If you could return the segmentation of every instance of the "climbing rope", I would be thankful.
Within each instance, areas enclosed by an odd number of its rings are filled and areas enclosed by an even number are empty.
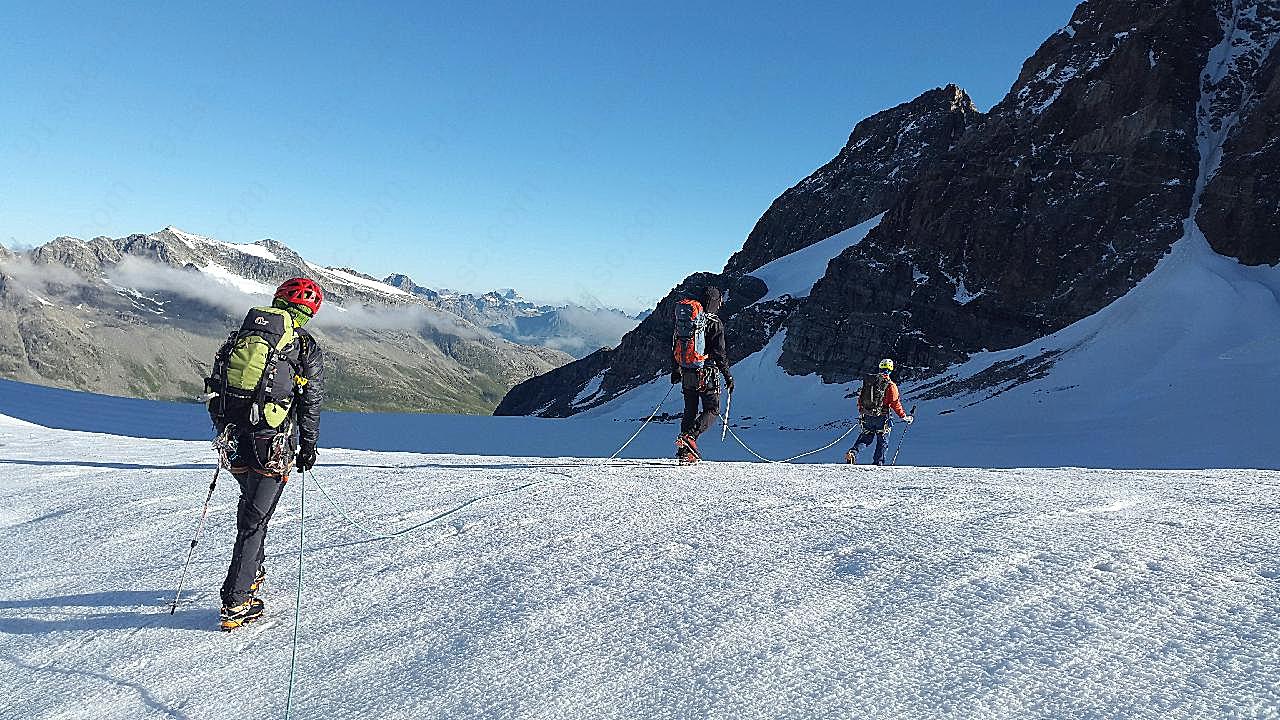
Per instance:
[[[749,453],[765,463],[776,464],[787,464],[803,458],[820,453],[833,447],[842,441],[860,427],[855,424],[830,443],[819,448],[781,460],[774,460],[763,456],[747,445],[726,422],[725,427],[730,435]]]
[[[298,655],[298,637],[300,618],[300,611],[303,583],[303,562],[305,517],[306,473],[302,473],[299,527],[299,540],[298,569],[294,616],[292,634],[292,647],[285,715],[285,720],[289,719],[291,712],[295,686]]]
[[[851,427],[833,441],[819,448],[781,460],[770,459],[760,454],[745,443],[742,438],[729,426],[727,408],[725,413],[720,416],[724,424],[724,431],[731,436],[749,453],[763,462],[773,464],[785,464],[826,451],[841,442],[859,428],[856,424]],[[675,388],[674,383],[655,407],[653,411],[640,427],[610,456],[602,462],[608,463],[618,458],[626,449],[655,419]]]
[[[547,479],[525,483],[519,486],[473,498],[446,511],[437,514],[423,521],[394,532],[381,532],[370,529],[355,519],[332,498],[322,484],[318,482],[313,472],[302,473],[302,496],[300,508],[298,578],[295,602],[291,657],[285,715],[285,720],[289,719],[291,713],[297,674],[298,658],[298,636],[300,620],[300,611],[303,583],[303,562],[305,515],[306,482],[309,475],[312,484],[347,523],[376,539],[384,540],[396,538],[405,535],[451,515],[482,500],[513,493],[551,481]]]
[[[393,539],[408,534],[449,516],[459,511],[484,500],[521,491],[534,486],[551,482],[551,478],[533,481],[514,487],[473,498],[454,507],[408,527],[392,532],[383,532],[370,529],[355,519],[332,498],[322,484],[317,481],[313,473],[309,473],[312,482],[326,500],[348,524],[360,530],[375,539],[382,540]]]
[[[676,385],[672,384],[668,389],[666,393],[650,415],[636,432],[616,451],[605,461],[606,463],[618,458],[621,454],[643,431],[656,417],[659,412],[670,396]]]
[[[518,486],[476,497],[424,520],[399,530],[388,532],[371,529],[351,516],[328,492],[324,485],[317,480],[313,472],[302,473],[299,532],[298,572],[292,635],[292,642],[285,715],[285,720],[289,720],[292,713],[293,701],[297,678],[301,605],[304,578],[305,514],[306,483],[308,478],[332,508],[351,526],[378,540],[389,540],[403,536],[430,525],[481,501],[522,491],[530,487],[550,482],[550,478],[523,483]],[[745,443],[737,433],[729,426],[727,417],[722,417],[725,431],[730,435],[748,452],[763,462],[774,464],[786,464],[824,451],[838,444],[859,427],[855,424],[830,443],[820,448],[796,455],[783,460],[773,460],[762,456]],[[605,462],[617,459],[626,449],[655,419],[673,392],[675,385],[672,385],[645,421]]]

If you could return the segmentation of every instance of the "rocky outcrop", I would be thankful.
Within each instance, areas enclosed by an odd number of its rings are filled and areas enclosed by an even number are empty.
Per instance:
[[[1089,0],[1027,60],[1009,94],[985,115],[975,111],[964,92],[950,85],[859,123],[839,156],[775,200],[716,282],[743,290],[727,314],[737,349],[750,355],[786,327],[780,366],[789,374],[818,374],[829,383],[852,380],[871,368],[876,357],[895,356],[905,378],[933,375],[977,351],[1019,346],[1094,313],[1133,288],[1181,236],[1205,189],[1197,220],[1215,249],[1249,264],[1280,260],[1277,105],[1276,19],[1279,0]],[[670,315],[662,306],[614,352],[519,385],[499,411],[564,415],[591,408],[653,378],[664,362]],[[884,219],[866,238],[831,261],[808,297],[760,303],[766,291],[749,286],[749,272],[885,211]],[[1052,358],[1012,364],[999,375],[1044,373],[1052,366]],[[582,388],[598,379],[602,390],[582,398]]]
[[[1211,3],[1091,2],[1079,6],[1070,25],[1050,38],[1026,64],[1008,96],[958,141],[950,159],[930,166],[865,241],[835,260],[790,324],[780,364],[791,374],[819,373],[828,382],[850,381],[867,371],[876,356],[898,357],[904,377],[933,374],[979,350],[1018,346],[1093,313],[1131,289],[1181,235],[1198,174],[1196,109],[1206,55],[1221,36]]]
[[[724,273],[736,276],[750,272],[771,261],[801,249],[869,219],[893,205],[903,190],[917,177],[921,170],[943,158],[968,127],[982,118],[968,95],[954,84],[927,92],[911,101],[874,115],[856,124],[845,146],[835,158],[777,198],[752,229],[741,251],[730,257]]]
[[[726,321],[731,361],[736,361],[762,350],[801,305],[801,298],[757,303],[768,292],[766,285],[746,273],[873,217],[891,205],[929,163],[941,160],[966,127],[980,118],[966,92],[954,86],[930,90],[914,100],[878,114],[858,124],[838,156],[777,199],[757,224],[743,250],[731,258],[723,274],[699,273],[687,277],[613,350],[599,352],[574,364],[517,386],[498,408],[498,414],[537,414],[550,417],[567,416],[604,403],[668,371],[673,306],[681,297],[699,294],[711,282],[728,291],[728,301],[721,314]],[[600,386],[588,398],[578,399],[582,389],[600,375]]]
[[[1258,3],[1254,12],[1239,12],[1226,24],[1235,30],[1233,42],[1245,44],[1246,49],[1233,58],[1238,66],[1223,78],[1225,94],[1229,100],[1210,121],[1229,133],[1216,172],[1206,186],[1196,221],[1213,248],[1219,253],[1236,258],[1248,265],[1280,263],[1280,53],[1275,50],[1276,39],[1280,36],[1280,2]]]
[[[426,288],[418,285],[408,276],[403,274],[391,274],[382,281],[391,286],[402,290],[411,294],[420,296],[433,301],[439,299],[440,294],[430,288]]]
[[[736,363],[763,348],[781,328],[800,302],[789,298],[763,303],[755,302],[765,294],[764,283],[750,276],[736,278],[716,273],[696,273],[683,281],[664,298],[616,348],[597,351],[583,359],[516,385],[494,412],[499,415],[538,415],[546,417],[566,417],[606,403],[628,391],[670,373],[673,319],[676,302],[687,297],[700,297],[707,286],[715,286],[727,291],[728,299],[720,314],[725,321],[730,363]],[[594,383],[594,391],[583,397],[582,390]]]

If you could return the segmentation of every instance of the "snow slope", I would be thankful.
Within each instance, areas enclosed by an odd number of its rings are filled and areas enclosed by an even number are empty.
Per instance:
[[[308,268],[321,276],[338,280],[349,285],[354,285],[389,296],[408,297],[410,294],[398,288],[379,281],[371,280],[340,269],[322,267],[307,262]]]
[[[1055,717],[1280,718],[1280,536],[1275,531],[1280,473],[980,470],[707,464],[681,469],[634,461],[612,466],[577,459],[529,460],[335,451],[327,453],[315,479],[356,518],[377,528],[404,528],[444,513],[440,519],[396,540],[372,540],[342,520],[311,480],[306,489],[306,549],[294,717],[411,718]],[[284,716],[302,491],[296,478],[282,499],[269,543],[268,620],[229,636],[215,631],[217,594],[233,534],[234,482],[221,480],[181,608],[171,617],[168,606],[211,470],[208,445],[53,431],[0,418],[0,534],[5,548],[0,583],[0,718],[234,718]]]
[[[924,385],[903,384],[906,408],[918,403],[917,419],[903,453],[906,463],[975,466],[1057,466],[1178,468],[1233,467],[1280,468],[1276,439],[1280,424],[1274,410],[1280,401],[1280,268],[1245,266],[1213,252],[1192,222],[1187,235],[1135,289],[1098,313],[1028,345],[1003,351],[980,353],[945,376],[959,383],[1003,364],[1057,352],[1048,375],[1019,384],[1008,382],[939,399],[919,401]],[[733,367],[737,388],[732,413],[743,439],[767,457],[782,458],[824,445],[849,426],[859,384],[825,385],[815,376],[789,377],[776,365],[786,336],[780,333],[765,349]],[[644,417],[667,389],[666,381],[660,378],[618,400],[584,414],[584,419]],[[808,461],[835,462],[850,443],[844,442]],[[714,444],[713,456],[746,459],[746,454]]]
[[[815,283],[824,276],[831,260],[862,241],[880,222],[885,214],[881,214],[860,224],[835,234],[828,238],[766,264],[749,274],[765,282],[769,290],[768,294],[756,302],[764,302],[778,299],[784,296],[799,298],[807,297]]]

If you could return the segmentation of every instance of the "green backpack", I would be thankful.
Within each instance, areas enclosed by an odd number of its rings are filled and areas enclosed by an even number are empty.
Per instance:
[[[232,333],[215,357],[212,375],[205,381],[210,413],[219,428],[231,424],[243,429],[280,428],[289,416],[295,392],[306,382],[298,373],[299,343],[293,320],[287,310],[271,307],[259,307],[249,310],[240,329]]]

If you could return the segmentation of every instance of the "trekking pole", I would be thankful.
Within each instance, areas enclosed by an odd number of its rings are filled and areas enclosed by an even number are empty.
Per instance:
[[[729,423],[732,395],[732,391],[729,391],[727,395],[725,411],[723,418],[722,442],[725,440],[729,429]]]
[[[908,424],[907,428],[904,430],[890,465],[895,465],[908,432],[914,421],[914,416],[918,405],[913,405],[909,414],[913,417],[913,422],[912,424]]]
[[[208,510],[213,492],[222,467],[220,462],[209,486],[196,532],[190,542],[187,556],[182,568],[177,590],[171,609],[171,616],[175,613],[195,548],[202,537]]]

